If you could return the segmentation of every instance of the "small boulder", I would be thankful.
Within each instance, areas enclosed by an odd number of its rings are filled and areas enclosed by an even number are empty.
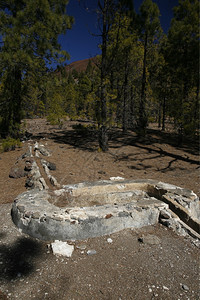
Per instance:
[[[26,162],[24,170],[28,172],[30,172],[32,169],[32,163],[30,162]]]
[[[141,243],[143,243],[151,245],[157,245],[161,243],[160,237],[159,239],[157,236],[149,234],[145,235],[144,235],[138,238],[138,241]]]
[[[92,249],[93,250],[88,250],[87,253],[87,255],[91,256],[89,255],[95,255],[96,254],[96,250]]]
[[[56,166],[55,163],[50,162],[48,161],[44,161],[43,159],[43,164],[45,164],[48,168],[50,170],[56,170]]]
[[[188,291],[189,289],[189,287],[187,285],[183,284],[182,285],[182,289]]]
[[[111,244],[113,241],[110,237],[109,239],[108,237],[107,242]]]
[[[26,173],[22,167],[20,167],[14,166],[16,167],[12,167],[10,171],[9,176],[11,178],[16,178],[14,179],[24,177],[26,176]]]
[[[52,247],[53,254],[58,255],[66,256],[67,257],[71,257],[74,250],[74,246],[72,245],[67,244],[67,242],[63,242],[58,240],[55,240],[55,242],[51,243],[51,247]]]
[[[118,181],[125,180],[125,178],[123,177],[118,176],[116,177],[110,177],[110,180],[113,181]]]
[[[25,187],[30,188],[34,188],[34,182],[32,177],[28,177],[26,180],[25,185]]]
[[[163,219],[170,219],[171,218],[171,214],[167,211],[166,210],[162,210],[160,213],[160,218]]]

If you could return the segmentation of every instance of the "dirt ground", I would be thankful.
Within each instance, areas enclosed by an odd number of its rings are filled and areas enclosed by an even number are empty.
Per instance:
[[[108,236],[73,242],[75,249],[71,258],[57,257],[52,254],[47,242],[38,241],[20,233],[13,224],[10,215],[11,204],[16,196],[25,190],[25,178],[13,179],[8,177],[10,170],[20,156],[26,152],[31,141],[25,141],[20,149],[0,154],[0,280],[0,299],[19,299],[23,300],[32,299],[114,299],[131,299],[135,300],[162,299],[199,299],[199,249],[187,239],[178,236],[170,230],[160,225],[134,230],[126,230],[110,235],[112,243],[107,242]],[[105,153],[98,151],[97,135],[87,122],[82,122],[83,126],[88,126],[89,130],[84,130],[74,122],[66,121],[61,129],[56,126],[48,125],[45,119],[27,120],[27,131],[33,134],[32,140],[41,142],[52,152],[48,160],[56,164],[56,170],[52,173],[60,184],[66,184],[103,179],[119,176],[129,179],[154,179],[177,185],[192,190],[199,195],[199,160],[198,145],[194,143],[183,143],[180,147],[177,137],[169,132],[163,133],[152,127],[145,138],[138,138],[136,134],[130,131],[123,135],[120,129],[113,129],[109,133],[109,151]],[[146,237],[151,236],[150,242],[144,239],[144,243],[137,241],[140,236]],[[87,250],[96,250],[96,254],[87,256]]]

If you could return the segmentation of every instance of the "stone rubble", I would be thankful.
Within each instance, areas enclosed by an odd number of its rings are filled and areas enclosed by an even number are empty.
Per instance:
[[[50,184],[55,187],[60,188],[60,184],[57,181],[55,177],[50,174],[50,170],[56,170],[56,166],[55,164],[45,160],[42,158],[40,158],[41,154],[43,156],[50,156],[50,151],[46,149],[47,148],[43,145],[36,142],[33,146],[29,144],[28,147],[28,151],[21,156],[17,161],[15,165],[11,168],[9,176],[12,178],[18,178],[27,176],[25,186],[29,189],[47,190],[49,188],[45,180],[42,176],[38,165],[35,158],[36,158],[41,161],[40,162],[44,169]]]
[[[74,246],[73,245],[69,245],[67,242],[63,242],[58,240],[55,240],[55,242],[51,243],[52,250],[54,255],[63,255],[61,256],[71,257],[74,250]]]

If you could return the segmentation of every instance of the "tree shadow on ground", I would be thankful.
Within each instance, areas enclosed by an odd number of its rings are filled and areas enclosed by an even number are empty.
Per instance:
[[[7,234],[4,232],[0,232],[0,239],[4,239],[2,238],[6,237]]]
[[[82,133],[75,130],[70,130],[66,131],[60,132],[62,134],[56,135],[55,133],[51,135],[51,139],[60,144],[67,144],[72,146],[76,148],[78,148],[82,150],[93,151],[97,150],[98,144],[98,132],[94,130],[88,130]]]
[[[192,143],[190,141],[186,141],[181,145],[179,144],[178,135],[173,133],[162,132],[159,130],[152,129],[148,129],[146,136],[142,138],[138,136],[134,131],[130,131],[123,133],[121,129],[115,128],[109,129],[109,143],[110,155],[113,148],[114,149],[117,150],[125,146],[131,146],[135,147],[139,149],[145,150],[149,153],[156,153],[158,158],[163,156],[167,157],[172,158],[173,161],[182,161],[199,166],[199,161],[194,159],[190,158],[186,153],[193,155],[199,155],[199,149],[197,140]],[[70,145],[75,148],[82,150],[91,151],[96,151],[98,148],[98,131],[90,128],[82,132],[72,129],[65,131],[65,130],[57,132],[49,133],[48,138],[59,144],[65,144]],[[166,145],[170,146],[176,150],[179,150],[185,152],[183,155],[173,153],[169,150],[162,149],[162,145]],[[117,154],[115,159],[120,160],[131,160],[131,155],[126,155],[120,158]],[[152,157],[148,157],[143,160],[150,159]],[[170,162],[169,167],[172,166]],[[42,136],[45,135],[41,133]]]
[[[157,154],[157,158],[162,157],[169,157],[173,159],[174,162],[178,160],[186,162],[192,164],[199,165],[199,161],[191,158],[187,155],[183,156],[175,153],[173,153],[168,150],[167,151],[162,149],[162,145],[171,145],[174,149],[183,151],[193,155],[198,155],[198,151],[199,151],[198,147],[195,142],[192,146],[186,143],[182,146],[177,147],[176,139],[174,135],[170,138],[167,133],[168,139],[164,138],[159,132],[159,137],[155,136],[158,131],[154,131],[154,137],[151,130],[144,138],[139,137],[130,133],[122,134],[115,132],[112,138],[112,144],[110,148],[117,149],[124,146],[131,146],[135,147],[139,149],[146,150],[150,154],[154,153]],[[141,160],[142,161],[150,159],[154,159],[151,157],[147,157]],[[131,160],[131,155],[129,155],[125,158]],[[170,163],[169,167],[172,165]],[[157,145],[160,144],[160,146]],[[117,159],[120,160],[120,158]],[[121,159],[124,160],[124,158]]]
[[[16,279],[25,276],[27,276],[34,271],[34,266],[33,259],[38,256],[42,254],[42,244],[37,241],[30,238],[20,237],[11,245],[0,245],[0,257],[1,261],[0,268],[0,281],[4,280],[8,280],[8,281]]]

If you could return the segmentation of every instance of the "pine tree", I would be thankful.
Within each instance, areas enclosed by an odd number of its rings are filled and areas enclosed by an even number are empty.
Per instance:
[[[112,95],[116,93],[116,99],[114,100],[117,104],[117,109],[116,116],[118,124],[122,124],[123,131],[125,132],[128,128],[133,127],[135,111],[134,106],[135,106],[136,94],[135,89],[133,89],[134,82],[140,73],[141,55],[141,49],[136,32],[132,29],[132,18],[123,11],[116,11],[115,19],[109,34],[108,39],[108,51],[109,61],[113,61],[112,67],[110,73],[110,87],[112,91]]]
[[[0,66],[1,82],[3,83],[4,89],[1,95],[1,107],[3,107],[1,114],[3,117],[3,135],[17,136],[19,133],[19,127],[22,117],[22,102],[25,91],[26,82],[31,74],[45,73],[48,66],[55,61],[59,62],[66,58],[67,54],[65,51],[62,51],[58,42],[58,34],[65,33],[66,29],[70,28],[73,20],[66,15],[66,6],[69,0],[8,0],[0,2],[0,34],[2,38],[2,44],[0,54]]]
[[[143,65],[142,85],[141,88],[141,96],[139,110],[138,128],[141,135],[145,135],[145,131],[148,121],[146,110],[146,84],[147,80],[146,76],[147,74],[148,52],[150,47],[155,41],[159,36],[161,31],[160,20],[159,21],[160,12],[158,7],[156,3],[152,2],[152,0],[144,0],[140,8],[140,13],[138,17],[138,22],[140,35],[143,41],[144,48]]]
[[[174,17],[172,20],[168,36],[168,47],[166,53],[166,59],[169,65],[171,79],[171,99],[171,114],[173,117],[181,138],[181,140],[184,134],[189,135],[195,135],[199,122],[199,115],[198,111],[199,105],[199,63],[198,65],[199,57],[199,4],[197,0],[180,0],[178,6],[174,7]]]

